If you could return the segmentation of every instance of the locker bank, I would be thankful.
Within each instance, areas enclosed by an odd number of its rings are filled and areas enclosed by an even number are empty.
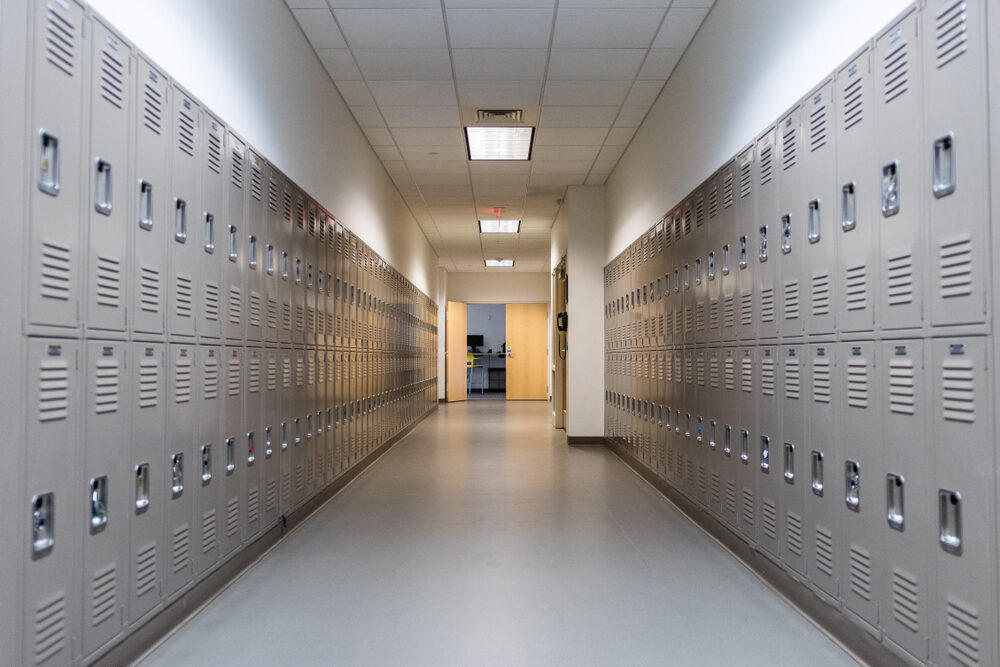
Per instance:
[[[13,665],[178,664],[847,664],[1000,665],[996,386],[999,239],[992,225],[1000,191],[1000,8],[990,0],[879,1],[705,0],[311,0],[261,1],[0,0],[1,262],[7,277],[0,331],[4,465],[0,466],[0,663]],[[546,303],[548,401],[451,400],[466,380],[466,350],[449,347],[449,303]],[[519,131],[523,145],[501,136],[480,151],[474,130]],[[490,222],[514,222],[514,232],[491,233]]]

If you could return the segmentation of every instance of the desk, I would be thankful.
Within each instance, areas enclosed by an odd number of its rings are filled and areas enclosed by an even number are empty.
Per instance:
[[[505,391],[506,385],[506,356],[496,353],[475,353],[475,357],[476,367],[483,367],[483,382],[484,388],[490,391]]]

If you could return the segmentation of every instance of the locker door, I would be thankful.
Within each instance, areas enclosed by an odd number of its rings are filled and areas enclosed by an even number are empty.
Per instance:
[[[932,342],[934,470],[938,525],[938,543],[934,550],[938,577],[935,615],[934,660],[939,665],[997,664],[994,630],[996,626],[995,596],[997,572],[995,546],[995,440],[987,356],[987,339],[970,337],[962,339],[939,339]]]
[[[215,341],[221,337],[222,329],[220,314],[222,256],[227,250],[228,237],[225,227],[224,204],[225,191],[224,162],[225,126],[209,114],[204,113],[205,137],[200,169],[201,209],[189,209],[189,224],[198,230],[191,235],[192,241],[197,238],[195,252],[198,256],[201,290],[196,328],[201,339]]]
[[[930,319],[934,326],[985,322],[987,291],[990,279],[987,267],[989,242],[988,181],[989,175],[986,134],[988,110],[986,74],[986,3],[982,0],[951,1],[931,0],[922,14],[924,41],[923,72],[926,98],[923,147],[932,165],[932,187],[922,198],[927,209],[930,251]]]
[[[292,250],[293,262],[291,288],[292,294],[293,316],[292,343],[301,344],[305,343],[305,315],[306,301],[305,297],[306,265],[307,261],[306,254],[307,241],[306,236],[306,204],[305,195],[297,188],[293,189],[293,201]]]
[[[314,472],[315,480],[314,487],[316,491],[320,490],[325,487],[326,459],[326,432],[324,414],[326,375],[325,350],[320,348],[314,348],[313,353],[315,361],[315,372],[316,380],[312,400],[313,410]]]
[[[757,398],[758,433],[751,441],[752,453],[751,468],[757,472],[760,517],[758,536],[760,545],[775,561],[780,561],[783,555],[781,547],[785,540],[785,510],[783,494],[785,484],[781,467],[782,445],[784,435],[782,405],[780,386],[782,379],[778,370],[780,348],[769,346],[758,349],[758,365],[760,376]]]
[[[778,213],[778,184],[776,172],[776,130],[773,126],[755,140],[756,162],[754,176],[757,189],[757,207],[753,232],[754,273],[753,277],[756,296],[758,324],[757,334],[764,338],[776,338],[778,334],[778,317],[780,297],[776,292],[776,266],[780,260],[779,246],[778,240],[780,236],[780,217]]]
[[[692,265],[692,288],[694,292],[695,308],[695,342],[704,343],[709,339],[709,315],[708,286],[706,260],[708,249],[708,233],[706,221],[706,191],[702,188],[695,192],[693,200],[694,229],[692,235],[690,258]]]
[[[738,298],[737,289],[739,234],[735,204],[736,162],[732,161],[722,168],[720,177],[721,199],[721,210],[719,234],[717,244],[720,255],[717,259],[718,271],[721,275],[720,292],[722,311],[721,341],[726,342],[733,342],[737,339],[736,330],[737,307],[736,302]]]
[[[879,193],[881,214],[879,218],[879,280],[886,288],[878,290],[881,329],[919,328],[922,323],[924,284],[927,271],[925,267],[926,225],[923,197],[929,191],[927,151],[914,137],[923,137],[923,83],[920,40],[916,10],[912,9],[907,15],[877,38],[874,57],[876,80],[883,82],[875,94],[875,166],[886,187]]]
[[[837,359],[834,346],[826,343],[807,346],[807,370],[806,377],[807,399],[805,404],[806,444],[802,452],[804,482],[808,481],[811,491],[806,493],[806,524],[807,564],[811,586],[827,601],[836,601],[839,596],[839,577],[842,548],[842,535],[839,519],[843,511],[842,489],[844,469],[839,421],[836,416],[840,401],[838,389],[834,383]]]
[[[263,484],[264,492],[262,526],[262,532],[274,524],[278,517],[278,494],[280,474],[280,396],[278,391],[280,356],[280,350],[269,347],[263,351],[266,368],[265,375],[265,387],[262,398],[263,406],[261,412],[263,418],[262,431],[258,439],[258,457],[263,457]]]
[[[264,282],[266,254],[265,241],[267,235],[266,208],[263,198],[263,185],[264,161],[254,150],[248,149],[246,153],[249,176],[249,190],[247,199],[248,219],[246,262],[248,304],[246,339],[256,342],[263,341],[266,313]]]
[[[290,421],[290,434],[292,453],[292,465],[293,483],[291,501],[293,507],[297,507],[306,499],[306,469],[307,461],[304,430],[305,424],[304,414],[305,390],[305,351],[297,346],[292,352],[293,364],[293,382],[291,411],[289,415]]]
[[[739,453],[739,391],[736,378],[737,352],[736,348],[727,347],[722,350],[723,379],[719,415],[719,429],[721,454],[720,465],[722,481],[722,510],[723,518],[733,529],[737,529],[739,525],[737,480],[736,475],[740,466]]]
[[[708,508],[708,461],[707,456],[708,450],[706,433],[707,429],[707,352],[703,349],[697,349],[695,353],[695,375],[694,398],[690,405],[691,413],[691,438],[694,444],[694,456],[696,464],[697,480],[695,491],[697,502],[703,507]]]
[[[708,332],[706,340],[714,343],[721,340],[722,322],[721,285],[721,273],[718,268],[721,257],[721,247],[723,242],[719,201],[719,186],[720,176],[717,172],[705,186],[707,220],[704,238],[702,259],[704,265],[705,292],[708,305]]]
[[[317,321],[317,274],[318,270],[317,255],[319,215],[316,203],[309,198],[307,205],[307,213],[304,240],[304,267],[305,278],[303,282],[304,290],[305,311],[304,342],[310,345],[315,344]]]
[[[281,388],[279,392],[280,404],[280,417],[278,421],[280,449],[279,459],[280,481],[280,498],[279,513],[286,514],[293,509],[292,494],[292,476],[294,468],[294,451],[292,441],[292,417],[295,406],[295,402],[292,387],[292,350],[283,348],[279,351],[281,371]]]
[[[89,332],[106,331],[125,332],[129,282],[123,276],[127,268],[129,229],[130,157],[129,153],[130,125],[134,92],[134,64],[130,48],[98,20],[94,20],[90,59],[91,83],[88,103],[90,107],[89,161],[84,167],[89,175],[89,185],[84,205],[87,216],[87,290],[85,308],[86,327]]]
[[[302,422],[303,441],[302,445],[305,470],[303,500],[311,497],[315,490],[316,445],[314,416],[315,410],[316,375],[315,350],[307,347],[299,351],[304,360],[305,376],[305,381],[300,394],[301,406],[300,411]]]
[[[169,207],[170,146],[171,142],[169,112],[171,91],[168,79],[141,56],[137,60],[137,77],[136,130],[134,164],[132,225],[133,231],[131,310],[131,322],[133,334],[150,335],[163,335],[167,300],[165,284],[167,280],[166,270],[167,250],[171,242]]]
[[[80,530],[72,525],[81,517],[71,509],[83,491],[78,482],[77,438],[82,406],[78,368],[79,347],[77,341],[34,338],[28,342],[28,387],[27,442],[32,443],[26,450],[24,515],[28,552],[22,560],[23,655],[37,665],[68,665],[72,663],[80,631],[79,548]]]
[[[335,419],[334,426],[336,474],[339,476],[347,467],[346,438],[346,411],[345,407],[346,397],[346,354],[338,349],[335,353],[335,400],[334,409]]]
[[[222,508],[225,513],[225,522],[220,538],[221,558],[224,560],[239,548],[241,540],[242,504],[241,492],[245,483],[246,469],[244,454],[245,431],[244,427],[243,402],[245,390],[243,383],[243,348],[233,345],[226,345],[222,350],[225,378],[225,393],[222,404],[223,426],[220,454],[220,488],[222,495]]]
[[[326,344],[326,285],[327,225],[325,212],[320,208],[318,215],[316,242],[314,248],[314,261],[315,277],[314,286],[316,317],[315,323],[316,345],[321,346]]]
[[[329,348],[325,352],[326,376],[325,399],[325,410],[324,421],[326,432],[326,482],[331,483],[339,470],[339,464],[337,460],[337,451],[335,426],[337,419],[337,413],[335,351]]]
[[[866,46],[843,66],[836,74],[837,98],[836,135],[837,183],[840,189],[839,206],[839,228],[836,233],[839,237],[838,281],[843,285],[843,295],[838,301],[837,313],[839,330],[844,331],[872,331],[875,322],[874,295],[872,284],[875,259],[878,255],[877,205],[879,194],[874,187],[875,179],[870,176],[876,169],[872,147],[874,143],[874,101],[870,49]],[[898,177],[898,168],[890,164],[885,167],[888,171],[882,176],[887,188],[896,187],[892,180]],[[886,211],[887,204],[883,203],[882,210]]]
[[[333,346],[337,344],[336,337],[336,309],[339,298],[339,274],[338,270],[339,258],[337,251],[338,245],[338,226],[332,217],[327,217],[326,283],[326,324],[325,329],[326,339],[326,345]]]
[[[166,447],[160,454],[158,461],[166,489],[162,541],[170,550],[164,578],[164,596],[169,599],[191,583],[193,556],[191,526],[195,510],[193,485],[196,455],[195,440],[196,408],[192,398],[192,385],[195,357],[195,346],[171,343],[168,347],[168,388],[166,415]]]
[[[242,341],[245,331],[246,277],[243,266],[250,260],[247,217],[247,200],[244,184],[244,174],[246,166],[246,147],[243,141],[230,130],[226,132],[228,176],[225,198],[227,208],[224,229],[226,251],[222,258],[221,275],[226,306],[223,330],[225,338],[232,342]]]
[[[137,405],[132,411],[131,464],[129,489],[130,509],[130,547],[131,551],[129,616],[132,627],[137,626],[142,618],[159,606],[167,556],[161,543],[166,493],[163,482],[162,457],[165,446],[164,436],[167,393],[166,386],[165,349],[163,343],[132,343],[132,393]]]
[[[201,206],[198,176],[199,158],[202,151],[203,120],[200,108],[196,101],[175,84],[173,90],[171,153],[171,178],[168,222],[170,238],[168,254],[168,306],[167,313],[168,333],[173,337],[192,338],[195,333],[195,286],[201,283],[197,272],[201,257],[193,227]]]
[[[771,475],[780,475],[784,516],[784,528],[780,535],[781,543],[781,556],[784,563],[802,578],[806,576],[806,548],[804,536],[806,494],[809,493],[809,454],[807,446],[804,403],[810,398],[808,391],[803,395],[802,380],[805,348],[800,345],[781,346],[779,353],[780,369],[779,395],[782,432],[780,438],[772,440],[772,462]]]
[[[835,146],[835,115],[833,81],[825,81],[803,99],[803,136],[801,198],[791,215],[798,215],[804,224],[807,243],[803,245],[802,274],[803,283],[800,298],[807,314],[805,319],[806,333],[813,335],[834,333],[835,329],[836,299],[840,289],[835,270],[838,236],[834,220],[839,214]]]
[[[264,338],[269,343],[278,342],[281,320],[281,300],[280,291],[281,285],[282,221],[280,205],[281,191],[278,175],[273,166],[265,162],[265,179],[267,192],[264,214],[265,231],[261,259],[263,266],[262,280],[265,304],[265,315]]]
[[[738,429],[734,428],[733,439],[733,453],[739,462],[736,476],[740,495],[739,502],[740,531],[745,539],[751,542],[757,541],[759,519],[760,501],[757,487],[758,483],[756,442],[761,432],[759,428],[757,408],[757,399],[761,390],[760,373],[758,367],[759,349],[747,346],[739,349],[739,376]]]
[[[936,490],[934,486],[934,461],[929,416],[932,411],[925,367],[925,343],[920,340],[885,341],[880,347],[879,369],[882,410],[882,439],[885,449],[885,476],[873,483],[885,485],[886,505],[881,524],[886,550],[885,570],[879,577],[880,618],[888,642],[906,651],[917,660],[928,661],[934,595],[934,551],[925,547],[936,532]],[[875,486],[875,501],[879,500],[879,488]]]
[[[290,345],[292,340],[293,320],[293,309],[294,259],[293,214],[292,187],[286,178],[272,168],[272,173],[277,180],[277,185],[281,191],[281,204],[279,274],[281,281],[279,285],[280,305],[280,320],[279,341],[283,344]]]
[[[201,576],[218,563],[221,526],[220,487],[224,473],[224,448],[221,433],[221,399],[219,391],[222,349],[216,345],[200,345],[198,349],[197,370],[198,374],[197,391],[198,391],[196,457],[191,463],[189,475],[194,475],[190,488],[195,491],[196,518],[199,534],[195,551],[195,571]]]
[[[27,315],[27,324],[68,329],[79,327],[80,290],[82,285],[80,207],[87,199],[83,193],[87,180],[81,181],[81,169],[86,151],[83,86],[88,51],[84,35],[84,9],[79,3],[67,2],[34,3],[34,51],[30,63],[29,141],[30,163],[27,233],[30,245]]]
[[[82,509],[75,518],[83,534],[83,656],[91,656],[121,632],[124,620],[121,616],[127,601],[128,523],[129,508],[128,495],[131,480],[128,467],[129,453],[130,397],[127,381],[126,353],[127,342],[89,341],[86,345],[86,393],[85,434],[82,478],[88,501],[80,505]],[[82,486],[77,481],[76,493]]]
[[[741,340],[749,340],[754,338],[757,332],[757,320],[759,316],[755,304],[754,276],[758,268],[759,263],[755,254],[757,193],[754,181],[754,173],[757,169],[754,153],[754,148],[752,144],[741,151],[737,158],[736,234],[734,252],[735,269],[737,285],[737,307],[736,328],[737,338]]]
[[[778,330],[781,337],[799,336],[803,333],[805,316],[802,307],[803,266],[802,257],[807,241],[805,220],[801,214],[802,186],[802,153],[806,148],[802,135],[801,105],[796,105],[778,124],[776,132],[777,150],[780,155],[780,167],[777,171],[777,205],[775,214],[772,219],[774,228],[771,232],[771,253],[776,260],[775,278],[778,295]]]
[[[267,412],[263,402],[262,375],[265,371],[265,351],[258,347],[251,347],[246,350],[246,368],[244,426],[242,433],[242,448],[240,455],[246,465],[244,485],[240,495],[245,501],[242,529],[245,541],[252,541],[261,530],[261,501],[263,477],[265,462],[263,421]]]
[[[722,405],[722,349],[713,348],[708,351],[708,388],[706,394],[704,441],[706,448],[706,464],[708,472],[708,508],[721,522],[723,519],[723,499],[722,452],[720,444],[720,436],[723,425],[719,418]]]
[[[882,497],[884,474],[884,451],[880,437],[881,427],[880,402],[875,362],[875,344],[871,342],[841,343],[840,386],[847,388],[842,409],[843,487],[844,504],[841,508],[843,537],[847,552],[841,564],[842,597],[849,612],[871,626],[872,632],[878,623],[879,615],[876,581],[883,576],[884,551],[883,528],[886,507]]]

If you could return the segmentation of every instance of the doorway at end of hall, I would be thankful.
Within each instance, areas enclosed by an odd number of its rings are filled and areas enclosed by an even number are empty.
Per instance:
[[[466,330],[467,396],[467,400],[506,400],[506,304],[468,304]]]

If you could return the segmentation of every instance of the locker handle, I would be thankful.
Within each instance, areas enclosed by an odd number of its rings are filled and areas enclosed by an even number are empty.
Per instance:
[[[201,447],[201,479],[204,484],[208,484],[212,478],[212,444],[206,444]]]
[[[740,438],[740,459],[743,464],[747,466],[749,459],[749,431],[746,429],[741,429]]]
[[[857,221],[856,192],[856,183],[852,181],[842,186],[841,199],[841,218],[842,230],[846,232],[855,229]]]
[[[739,238],[739,244],[740,244],[738,264],[740,269],[746,269],[748,265],[748,257],[747,236],[744,235]]]
[[[808,239],[811,244],[819,242],[821,238],[821,222],[820,199],[814,199],[808,203],[808,218],[807,225]]]
[[[312,438],[313,434],[313,421],[311,413],[307,413],[306,418],[306,439],[308,440]]]
[[[956,187],[956,168],[954,142],[954,133],[949,134],[934,140],[933,179],[933,193],[936,198],[940,198],[952,194]]]
[[[714,280],[716,275],[715,264],[715,255],[714,251],[708,253],[707,260],[707,276],[710,281]]]
[[[238,262],[238,247],[237,228],[233,225],[229,225],[229,249],[228,258],[230,262]]]
[[[273,448],[271,436],[272,432],[272,426],[265,426],[265,457],[268,458],[273,454]]]
[[[782,231],[781,240],[781,250],[784,255],[790,253],[792,248],[791,243],[791,214],[785,214],[781,216]]]
[[[266,271],[269,275],[273,275],[275,270],[275,261],[274,246],[271,244],[266,244]]]
[[[176,242],[185,243],[187,238],[187,228],[186,201],[180,198],[174,198],[174,237]]]
[[[824,454],[815,450],[811,452],[811,487],[814,494],[818,496],[823,496],[825,487],[824,480]]]
[[[135,467],[135,507],[137,512],[144,511],[150,505],[149,488],[149,463],[141,463]]]
[[[253,270],[256,270],[258,266],[258,244],[257,237],[253,235],[249,235],[248,239],[249,243],[249,250],[248,267]]]
[[[759,259],[762,263],[767,261],[768,257],[768,225],[764,225],[759,228]]]
[[[331,431],[333,427],[333,417],[332,419],[333,412],[330,408],[326,408],[326,430]]]
[[[153,219],[153,188],[152,184],[144,180],[139,180],[139,198],[138,202],[139,210],[139,227],[144,230],[148,231],[152,230],[154,222]]]
[[[209,254],[214,254],[215,244],[215,225],[214,214],[205,211],[204,216],[204,236],[205,240],[204,245],[204,251]]]
[[[770,436],[761,436],[760,443],[760,467],[763,472],[769,473],[770,465]]]
[[[94,204],[95,210],[99,213],[106,216],[110,215],[112,211],[112,168],[111,163],[100,158],[95,158],[95,181]]]
[[[963,550],[961,512],[961,493],[940,488],[939,493],[939,540],[941,547],[946,551],[960,556]]]
[[[723,275],[728,275],[730,272],[730,244],[724,244],[722,248],[723,252],[722,261],[722,266],[721,268]]]
[[[856,512],[859,511],[860,501],[860,467],[859,462],[848,460],[845,463],[845,503],[849,509]]]
[[[174,453],[171,459],[171,490],[174,497],[180,496],[183,492],[184,486],[184,472],[183,453]]]
[[[890,217],[898,213],[900,208],[899,169],[899,164],[897,160],[886,164],[882,168],[882,201],[881,208],[883,217]]]
[[[226,445],[226,468],[227,474],[232,472],[236,469],[235,446],[235,439],[231,437],[226,439],[225,443]]]
[[[685,430],[684,434],[686,438],[690,438],[691,434],[691,413],[685,413]]]
[[[795,476],[795,464],[794,459],[795,445],[791,443],[784,443],[784,478],[787,484],[794,484]]]
[[[301,443],[301,425],[300,418],[296,417],[293,421],[293,425],[294,443],[297,444]]]
[[[248,465],[253,465],[256,459],[255,456],[255,451],[254,444],[255,434],[252,430],[246,433],[247,443],[247,459]]]
[[[54,544],[54,495],[51,491],[33,496],[31,503],[32,549],[32,554],[41,554],[51,549]]]
[[[288,448],[287,426],[287,422],[280,422],[281,437],[281,441],[280,445],[282,451]]]
[[[108,517],[107,512],[107,476],[101,476],[90,479],[90,518],[89,523],[91,531],[96,531],[107,524]]]
[[[60,177],[60,156],[59,139],[54,135],[42,129],[39,135],[39,163],[38,186],[41,191],[52,196],[58,196],[61,188]]]
[[[710,420],[709,443],[709,447],[713,450],[717,448],[716,435],[717,424],[716,420]]]
[[[703,418],[699,415],[696,420],[697,425],[696,430],[696,440],[699,444],[703,442]]]
[[[886,475],[887,503],[887,520],[890,527],[901,532],[905,530],[904,507],[904,489],[905,481],[903,476],[891,473]]]

